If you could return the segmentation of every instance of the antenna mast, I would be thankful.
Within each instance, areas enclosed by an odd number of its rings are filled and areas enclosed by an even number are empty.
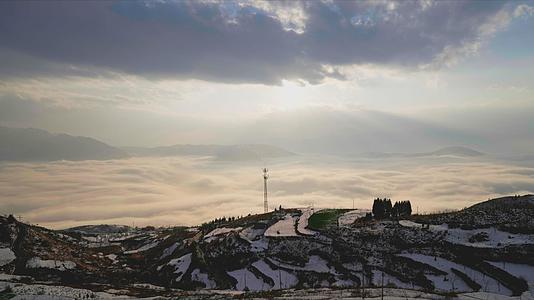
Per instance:
[[[264,188],[264,213],[267,213],[268,211],[268,207],[267,190],[267,180],[269,176],[268,175],[268,169],[266,168],[263,169]]]

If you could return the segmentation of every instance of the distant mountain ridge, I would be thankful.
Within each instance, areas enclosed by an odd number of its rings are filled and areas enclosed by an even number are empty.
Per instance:
[[[124,233],[130,231],[132,228],[126,225],[119,225],[103,224],[98,225],[83,225],[70,228],[63,230],[66,232],[78,232],[86,234],[96,234],[117,233]]]
[[[121,148],[133,156],[179,156],[183,155],[202,156],[212,156],[219,160],[236,161],[261,160],[267,158],[277,158],[291,156],[296,154],[286,150],[275,146],[260,144],[225,145],[204,145],[179,144],[175,145],[149,148],[139,147],[125,147]]]
[[[428,154],[436,156],[450,155],[459,156],[481,156],[485,154],[467,147],[457,146],[452,146],[450,147],[445,147],[429,153],[422,153],[422,155]]]
[[[486,154],[467,147],[459,146],[451,146],[447,147],[441,148],[437,150],[429,152],[407,153],[399,153],[377,152],[372,152],[364,153],[363,156],[371,158],[378,158],[401,157],[421,157],[444,156],[469,157],[474,157],[483,156]]]
[[[67,160],[102,160],[126,158],[128,155],[125,151],[111,146],[92,138],[87,137],[73,136],[65,134],[53,134],[41,129],[27,128],[13,128],[0,126],[0,161],[44,161]]]

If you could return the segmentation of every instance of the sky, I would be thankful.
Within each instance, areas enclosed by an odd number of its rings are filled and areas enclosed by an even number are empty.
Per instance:
[[[461,207],[493,196],[532,191],[532,166],[492,161],[463,161],[451,166],[444,162],[408,161],[401,164],[380,161],[373,165],[336,160],[338,155],[347,158],[366,152],[426,152],[449,146],[466,146],[494,156],[534,155],[534,3],[530,1],[384,1],[238,1],[130,1],[0,1],[0,126],[44,129],[52,132],[91,137],[114,146],[157,146],[179,144],[271,144],[299,154],[329,156],[333,161],[325,165],[318,159],[279,166],[278,201],[298,206],[311,202],[342,206],[356,198],[362,201],[379,195],[420,200],[421,209],[432,210]],[[248,176],[263,166],[225,166],[199,161],[136,158],[105,162],[6,163],[0,165],[0,195],[9,210],[27,216],[29,220],[56,227],[89,222],[194,223],[216,216],[208,210],[198,211],[195,219],[187,219],[193,203],[218,204],[226,214],[246,214],[262,186]],[[130,202],[131,216],[121,216],[123,201]],[[112,198],[115,209],[101,209]],[[314,174],[322,180],[311,180],[307,174]]]
[[[433,148],[455,144],[476,147],[486,152],[531,153],[534,137],[534,125],[529,117],[534,111],[533,93],[534,63],[534,5],[528,1],[422,1],[172,1],[3,1],[0,5],[0,126],[35,127],[52,131],[93,137],[115,146],[155,146],[182,143],[254,143],[264,141],[296,151],[321,151],[321,141],[311,145],[287,141],[301,136],[302,128],[317,126],[329,129],[319,140],[328,139],[332,131],[343,134],[345,139],[367,139],[363,136],[341,132],[368,123],[369,115],[380,114],[393,127],[430,132],[417,138],[424,141],[430,136],[446,137],[411,147],[412,142],[385,145],[379,141],[369,144],[371,149],[354,147],[354,151],[417,151],[416,147]],[[331,153],[344,152],[342,143],[332,141]],[[280,135],[275,128],[288,127],[294,136]],[[418,123],[417,128],[405,127],[405,123]],[[346,119],[342,128],[336,121],[340,118]],[[324,124],[317,125],[316,114]]]

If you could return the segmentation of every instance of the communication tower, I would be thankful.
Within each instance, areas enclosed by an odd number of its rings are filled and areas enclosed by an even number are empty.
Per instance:
[[[268,169],[266,168],[263,169],[264,188],[264,213],[267,213],[268,211],[267,187],[267,180],[269,176],[268,173]]]

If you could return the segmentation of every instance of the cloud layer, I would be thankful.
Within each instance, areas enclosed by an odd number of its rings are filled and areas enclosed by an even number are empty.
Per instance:
[[[260,165],[216,163],[206,159],[174,158],[138,158],[125,160],[40,163],[0,163],[0,185],[1,213],[14,213],[20,215],[27,221],[57,228],[83,224],[116,223],[146,225],[172,225],[181,224],[194,225],[216,217],[262,212],[262,182]],[[316,207],[351,207],[353,198],[359,208],[370,208],[372,197],[390,197],[394,200],[410,199],[420,211],[429,211],[461,208],[495,196],[520,193],[534,192],[534,165],[518,166],[486,160],[473,161],[444,159],[388,160],[343,160],[331,158],[301,156],[296,161],[271,163],[270,196],[270,206],[301,207],[312,204]]]
[[[57,76],[103,74],[107,72],[124,72],[149,77],[193,78],[223,82],[253,82],[278,85],[283,79],[300,80],[316,83],[326,78],[344,78],[343,66],[372,64],[409,67],[439,66],[475,51],[482,42],[507,23],[514,14],[502,1],[421,1],[223,1],[122,1],[44,2],[10,1],[0,3],[0,55],[1,76],[53,75]]]

